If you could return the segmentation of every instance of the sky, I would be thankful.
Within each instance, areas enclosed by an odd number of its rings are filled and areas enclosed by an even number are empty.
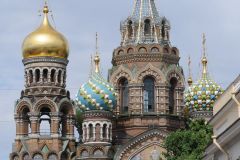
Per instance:
[[[179,49],[181,58],[180,64],[184,69],[185,75],[188,75],[187,63],[188,64],[188,56],[192,56],[192,69],[194,81],[198,79],[200,75],[200,60],[202,53],[202,32],[206,33],[207,43],[207,54],[209,62],[209,72],[211,77],[225,89],[239,74],[240,60],[239,42],[240,36],[240,12],[239,8],[240,4],[240,0],[155,0],[160,15],[169,18],[171,25],[171,43]],[[125,20],[131,13],[133,6],[134,0],[50,0],[49,4],[54,18],[55,26],[69,41],[70,51],[67,79],[67,89],[71,91],[71,96],[73,99],[80,85],[87,81],[89,73],[90,57],[95,51],[95,33],[99,32],[99,41],[101,57],[101,66],[104,77],[107,77],[107,71],[111,66],[112,51],[120,45],[120,21]],[[15,134],[14,109],[15,102],[20,96],[21,89],[24,89],[24,70],[22,62],[22,55],[21,46],[24,39],[28,34],[36,29],[40,23],[42,18],[39,13],[43,6],[44,0],[1,0],[0,7],[0,115],[0,160],[7,160],[12,148]]]

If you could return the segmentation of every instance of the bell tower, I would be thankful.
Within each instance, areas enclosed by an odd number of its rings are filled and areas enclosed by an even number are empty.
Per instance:
[[[170,29],[171,29],[170,22],[164,17],[160,16],[155,4],[155,0],[135,0],[134,8],[131,15],[125,20],[121,22],[120,30],[122,39],[120,46],[116,48],[113,52],[112,62],[113,66],[109,71],[109,80],[114,86],[118,93],[117,106],[115,110],[116,116],[116,124],[114,129],[113,127],[113,139],[115,139],[115,143],[120,145],[128,143],[130,139],[146,132],[152,129],[159,129],[162,131],[170,132],[183,127],[182,112],[184,105],[183,95],[185,87],[185,81],[182,67],[179,65],[180,55],[179,50],[171,44]],[[124,157],[125,154],[120,153]]]
[[[74,130],[75,112],[73,103],[70,97],[70,93],[66,89],[66,78],[69,50],[68,43],[64,36],[52,27],[48,18],[49,10],[47,3],[45,3],[43,10],[43,20],[38,29],[27,36],[23,43],[22,49],[23,55],[23,62],[25,69],[25,88],[21,93],[21,97],[17,100],[14,111],[15,115],[16,129],[16,136],[12,152],[10,156],[10,160],[27,160],[31,159],[36,160],[41,160],[45,159],[52,160],[69,160],[70,158],[75,156],[75,143]]]

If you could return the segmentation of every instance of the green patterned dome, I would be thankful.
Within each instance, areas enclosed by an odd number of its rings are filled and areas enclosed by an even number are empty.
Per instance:
[[[205,42],[206,42],[205,35],[203,35],[203,51],[204,55],[202,59],[202,75],[201,79],[196,82],[192,84],[190,83],[192,82],[191,77],[188,79],[189,87],[185,92],[185,104],[186,108],[190,113],[192,117],[205,117],[212,116],[213,107],[215,102],[218,98],[223,92],[223,89],[209,77],[207,70],[207,63],[208,63],[206,55],[206,51]]]
[[[201,78],[201,79],[189,87],[185,93],[185,105],[188,109],[190,112],[201,111],[213,111],[213,106],[216,100],[223,92],[222,88],[212,80],[209,78]]]

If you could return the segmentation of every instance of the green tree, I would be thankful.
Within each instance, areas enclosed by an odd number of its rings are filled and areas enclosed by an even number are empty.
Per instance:
[[[212,141],[211,137],[213,132],[212,127],[205,123],[205,120],[201,119],[202,120],[190,120],[187,122],[186,129],[177,131],[172,133],[166,138],[164,142],[164,146],[166,150],[165,156],[167,160],[201,160],[202,157],[205,149],[210,142]]]

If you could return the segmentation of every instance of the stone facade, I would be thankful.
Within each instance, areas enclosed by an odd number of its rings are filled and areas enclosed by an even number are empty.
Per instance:
[[[75,119],[75,111],[73,103],[70,98],[70,93],[65,89],[66,83],[66,68],[68,61],[63,59],[53,58],[33,58],[29,59],[24,59],[23,63],[25,67],[25,88],[21,93],[21,97],[17,102],[15,108],[16,134],[16,138],[13,147],[13,152],[10,157],[11,160],[26,160],[30,157],[37,158],[56,160],[58,159],[67,160],[75,151],[74,123]]]

